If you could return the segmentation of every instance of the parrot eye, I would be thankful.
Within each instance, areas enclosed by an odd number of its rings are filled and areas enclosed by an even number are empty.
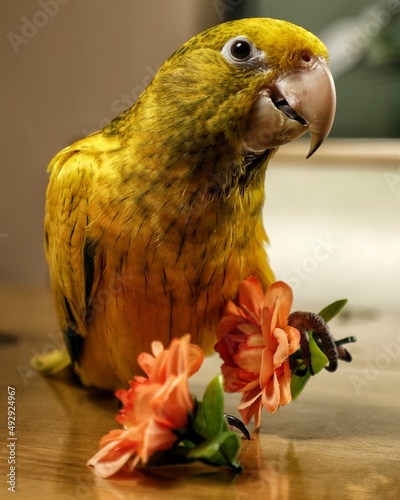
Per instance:
[[[252,66],[257,64],[264,54],[256,48],[247,38],[243,36],[239,36],[229,40],[223,48],[221,52],[227,61],[235,65],[239,65]]]
[[[238,60],[241,60],[246,59],[250,56],[252,47],[251,46],[247,41],[243,40],[236,40],[231,46],[231,53],[232,57]]]

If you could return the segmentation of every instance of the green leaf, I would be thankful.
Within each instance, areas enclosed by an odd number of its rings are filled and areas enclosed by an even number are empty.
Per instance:
[[[311,375],[308,369],[304,363],[302,363],[293,371],[291,379],[291,383],[290,385],[292,398],[293,400],[297,399],[311,377]],[[304,372],[302,371],[307,370],[305,374],[299,375],[295,372]]]
[[[343,299],[335,302],[327,306],[321,310],[318,314],[327,322],[328,322],[332,319],[344,308],[348,301],[347,299]]]
[[[310,372],[302,360],[297,360],[297,366],[293,370],[291,380],[291,394],[293,400],[297,399],[312,376]],[[309,335],[309,345],[311,357],[311,364],[314,374],[318,373],[326,366],[329,361],[325,354],[321,350],[315,340],[312,331]]]
[[[220,447],[220,453],[223,455],[224,459],[228,461],[230,466],[236,469],[242,470],[241,466],[238,459],[241,447],[241,440],[237,433],[233,432],[228,432],[226,438]]]
[[[314,374],[318,373],[327,365],[329,361],[327,357],[318,346],[315,340],[312,331],[309,335],[309,345],[311,357],[311,364]]]
[[[210,439],[217,436],[228,428],[224,417],[224,406],[223,383],[222,375],[220,374],[213,379],[208,385],[204,394],[202,402],[198,402],[197,411],[194,419],[193,428],[195,431],[206,439]]]
[[[211,465],[220,466],[230,466],[237,470],[240,466],[237,459],[240,451],[240,446],[241,444],[239,436],[234,432],[226,431],[228,432],[223,432],[214,438],[204,442],[195,448],[189,451],[187,458],[199,460],[203,461]]]

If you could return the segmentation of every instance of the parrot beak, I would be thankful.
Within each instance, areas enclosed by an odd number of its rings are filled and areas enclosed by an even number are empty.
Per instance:
[[[311,144],[307,159],[319,148],[330,132],[334,119],[336,107],[336,95],[334,82],[330,71],[324,59],[318,59],[311,69],[294,71],[286,75],[275,83],[276,87],[290,106],[306,123],[310,132],[311,140]]]
[[[319,58],[314,60],[305,67],[301,67],[290,72],[279,78],[270,86],[261,91],[250,112],[248,128],[244,140],[245,149],[258,153],[287,143],[299,137],[309,130],[311,138],[311,145],[307,158],[314,154],[329,134],[333,123],[336,107],[336,94],[333,79],[324,59]]]

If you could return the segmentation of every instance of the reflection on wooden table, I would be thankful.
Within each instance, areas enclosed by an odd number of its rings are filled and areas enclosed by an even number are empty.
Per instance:
[[[66,370],[56,376],[45,378],[30,370],[29,361],[33,354],[49,351],[61,342],[49,290],[3,286],[0,290],[0,348],[2,408],[6,401],[8,385],[16,388],[16,463],[16,490],[20,498],[103,499],[148,498],[226,498],[242,500],[260,497],[268,499],[339,499],[400,498],[400,397],[400,314],[391,311],[349,309],[348,318],[336,319],[332,325],[336,338],[356,334],[359,342],[350,347],[355,361],[350,365],[342,364],[335,374],[323,373],[311,381],[298,401],[280,409],[276,414],[263,414],[261,430],[242,444],[241,459],[245,471],[240,475],[200,465],[138,471],[131,475],[119,474],[110,479],[97,479],[85,466],[87,460],[97,451],[99,439],[111,429],[119,427],[113,419],[118,410],[117,400],[111,395],[82,388]],[[192,387],[196,395],[201,396],[207,383],[219,370],[220,360],[215,357],[207,360],[199,374],[194,377]],[[7,492],[6,475],[8,471],[6,442],[3,438],[1,495]],[[227,412],[236,414],[237,395],[227,395],[225,403]],[[2,429],[6,429],[5,416],[3,411]]]

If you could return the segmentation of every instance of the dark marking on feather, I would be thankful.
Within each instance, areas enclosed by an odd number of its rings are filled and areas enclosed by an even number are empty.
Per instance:
[[[207,290],[206,295],[206,320],[207,318],[208,313],[209,301],[209,290]]]
[[[70,357],[73,362],[80,363],[80,358],[84,342],[84,338],[82,337],[72,329],[68,328],[64,333],[63,331],[64,342],[67,348],[68,353]]]
[[[124,262],[126,255],[127,254],[123,254],[123,256],[122,254],[119,260],[118,271],[119,275],[122,275],[122,271]]]
[[[215,265],[212,273],[206,285],[205,285],[207,289],[209,287],[214,277],[216,271],[216,267]]]
[[[187,233],[185,231],[181,239],[180,245],[176,259],[175,263],[176,265],[178,261],[182,253],[182,252],[186,238]]]
[[[173,321],[173,305],[174,301],[172,293],[170,293],[169,296],[170,302],[169,307],[170,305],[169,322],[169,343],[170,343],[172,339]]]
[[[66,297],[64,297],[65,307],[67,314],[68,321],[70,326],[63,332],[64,340],[66,346],[69,354],[73,362],[79,362],[80,357],[82,350],[84,339],[79,335],[78,330],[77,324],[69,302]]]
[[[222,285],[224,285],[226,281],[226,276],[227,268],[225,264],[223,267],[223,274],[222,281]]]
[[[146,292],[147,294],[148,280],[148,274],[149,270],[147,261],[146,261],[144,266],[143,269],[145,282]]]
[[[69,302],[65,296],[64,295],[64,299],[67,315],[68,321],[72,329],[74,329],[76,332],[77,330],[77,323],[73,313]]]
[[[166,289],[167,283],[167,277],[165,269],[163,267],[163,277],[162,282],[165,296],[166,294],[167,296],[167,287]]]
[[[71,246],[71,243],[72,239],[76,226],[77,221],[75,219],[73,226],[71,230],[69,241],[69,245]]]
[[[72,195],[69,206],[69,209],[68,218],[70,218],[73,210],[74,195]]]
[[[95,247],[94,243],[88,237],[85,240],[83,251],[84,262],[85,288],[85,292],[86,308],[88,309],[93,286],[94,276]]]
[[[187,205],[191,208],[193,208],[195,204],[197,197],[200,191],[200,189],[198,186],[195,191],[190,194],[187,201]]]
[[[176,225],[177,221],[177,219],[172,219],[169,225],[169,226],[166,227],[164,231],[164,234],[166,234]]]
[[[111,225],[116,219],[119,215],[119,211],[117,211],[112,219],[110,223],[110,227]]]
[[[151,243],[153,239],[153,234],[152,235],[151,233],[148,241],[146,245],[146,250],[148,250]]]
[[[192,298],[196,298],[197,294],[195,293],[191,283],[189,279],[188,279],[186,275],[185,278],[189,287],[191,295]]]
[[[145,217],[144,216],[138,228],[136,235],[138,234],[143,226],[144,222],[148,219]]]

